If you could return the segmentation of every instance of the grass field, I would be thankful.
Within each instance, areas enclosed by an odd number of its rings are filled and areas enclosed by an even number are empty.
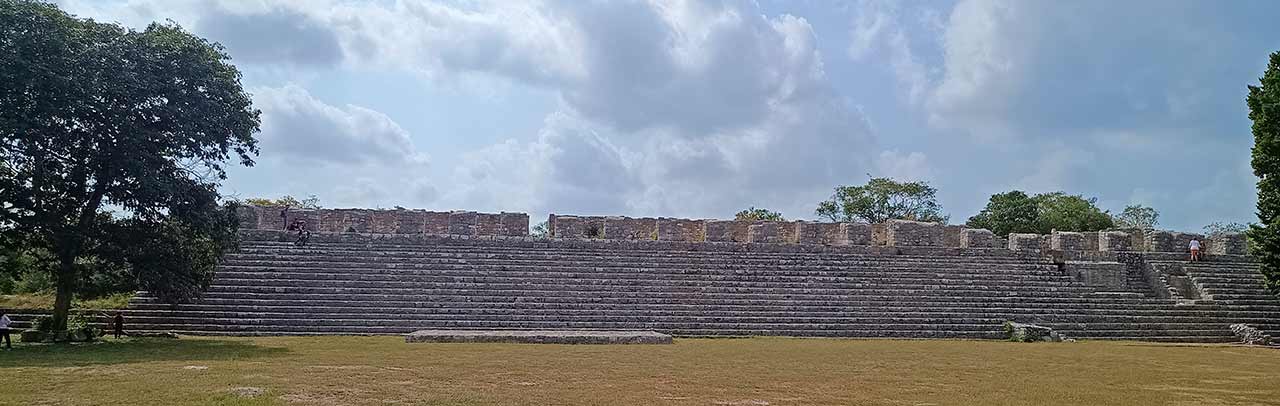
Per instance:
[[[42,293],[40,294],[30,294],[0,295],[0,309],[15,309],[52,310],[54,303],[54,293]],[[85,300],[77,299],[72,302],[73,308],[82,309],[127,309],[128,301],[133,297],[133,293],[122,293],[98,298]]]
[[[71,346],[23,345],[0,354],[0,405],[189,405],[200,404],[249,405],[305,404],[341,405],[491,405],[559,404],[574,405],[785,405],[818,404],[863,405],[1280,405],[1280,350],[1226,346],[1188,346],[1098,342],[1025,344],[987,341],[911,341],[795,339],[678,339],[675,345],[595,346],[481,344],[405,344],[400,337],[183,338],[178,340],[144,339]],[[232,391],[244,387],[262,389],[260,396],[242,397]]]

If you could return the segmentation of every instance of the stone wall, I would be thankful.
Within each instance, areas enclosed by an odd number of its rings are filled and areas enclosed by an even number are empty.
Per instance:
[[[755,222],[749,221],[723,220],[705,220],[705,226],[706,234],[705,239],[709,242],[731,242],[744,243],[749,242],[749,227]]]
[[[705,240],[705,222],[702,220],[698,220],[667,218],[659,218],[657,221],[657,239],[661,241],[675,241],[696,242]]]
[[[1206,240],[1203,235],[1190,233],[1183,233],[1167,231],[1153,231],[1147,233],[1145,239],[1145,247],[1147,251],[1162,252],[1189,252],[1189,244],[1192,239],[1200,240],[1203,249],[1207,249],[1206,245]]]
[[[604,224],[604,235],[606,239],[623,240],[652,240],[657,239],[657,219],[651,218],[607,217]]]
[[[858,223],[843,223],[844,231],[846,238],[846,244],[851,245],[868,246],[874,244],[873,230],[874,226],[870,224]]]
[[[1084,250],[1085,243],[1083,234],[1076,232],[1054,232],[1050,237],[1050,249],[1055,250],[1064,251],[1062,250],[1077,251]]]
[[[1040,250],[1044,236],[1038,234],[1018,233],[1011,233],[1008,237],[1008,241],[1007,248],[1011,250]]]
[[[1247,254],[1247,239],[1245,235],[1233,233],[1234,234],[1224,234],[1212,236],[1212,243],[1207,248],[1207,253],[1215,255],[1243,255]]]
[[[897,247],[906,246],[943,246],[944,228],[943,224],[901,220],[889,220],[885,227],[885,234],[888,245]]]
[[[796,223],[792,222],[780,222],[766,221],[752,224],[748,227],[748,242],[755,243],[797,243]]]
[[[876,223],[871,225],[872,229],[872,245],[879,246],[888,246],[889,244],[887,237],[886,227],[886,223]]]
[[[1133,248],[1132,243],[1133,239],[1130,234],[1122,231],[1105,231],[1098,233],[1098,247],[1099,251],[1129,251]]]
[[[994,248],[995,244],[995,236],[991,231],[984,229],[963,229],[960,235],[959,246],[963,248]]]
[[[1099,251],[1099,238],[1100,232],[1094,232],[1083,232],[1079,233],[1083,236],[1083,244],[1082,249],[1088,251]]]
[[[548,226],[549,236],[555,238],[604,238],[606,217],[596,216],[567,216],[551,214],[548,221]]]
[[[256,206],[246,205],[236,209],[241,229],[281,230],[298,219],[306,221],[308,229],[319,232],[344,233],[407,234],[423,234],[493,235],[522,236],[528,234],[528,216],[523,213],[436,212],[421,210],[393,209],[384,210],[368,209],[322,209],[316,210],[291,208],[281,217],[282,206]]]
[[[849,242],[843,223],[796,222],[798,238],[797,236],[798,243],[805,244],[840,245],[847,245]]]
[[[1127,266],[1119,262],[1066,261],[1062,268],[1077,281],[1102,291],[1122,291],[1127,289]]]
[[[960,242],[961,234],[965,227],[960,225],[947,225],[943,227],[943,232],[942,245],[946,247],[961,247]]]

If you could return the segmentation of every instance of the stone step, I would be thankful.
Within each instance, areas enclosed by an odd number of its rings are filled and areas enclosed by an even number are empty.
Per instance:
[[[544,299],[565,298],[596,300],[774,300],[833,301],[857,299],[866,300],[909,300],[932,301],[961,300],[974,301],[988,298],[1061,299],[1079,298],[1078,293],[1068,289],[1039,291],[1000,291],[941,289],[817,289],[810,290],[776,289],[665,288],[661,289],[641,289],[637,287],[604,287],[596,289],[583,285],[570,290],[563,286],[539,289],[535,286],[513,286],[479,285],[468,287],[428,289],[422,288],[336,288],[314,287],[238,286],[213,286],[204,295],[208,297],[229,297],[224,294],[274,295],[284,298],[304,298],[319,299],[341,297],[351,300],[403,300],[428,301],[434,298],[454,296],[469,297],[515,297]],[[1249,300],[1241,298],[1238,303]]]
[[[513,247],[474,245],[428,245],[411,247],[379,244],[369,245],[310,245],[306,247],[267,245],[246,243],[241,245],[240,252],[292,255],[401,255],[481,254],[492,255],[512,254],[525,255],[578,255],[692,258],[722,258],[801,259],[830,258],[873,259],[890,257],[897,258],[932,260],[939,259],[957,259],[975,262],[979,261],[990,262],[1046,261],[1039,254],[1025,255],[948,255],[943,251],[934,250],[928,253],[916,253],[895,249],[883,248],[804,252],[795,251],[785,252],[726,250],[637,250],[627,249],[553,246],[535,247]],[[951,250],[950,253],[973,254],[977,251],[965,251]]]
[[[230,258],[223,261],[222,265],[267,268],[313,268],[336,269],[352,268],[369,269],[470,269],[480,268],[524,270],[554,269],[584,271],[608,269],[623,272],[634,272],[640,270],[658,273],[671,270],[684,272],[711,273],[718,271],[778,273],[776,272],[869,272],[873,271],[914,273],[923,272],[937,272],[953,274],[971,274],[1062,275],[1056,267],[1016,267],[902,264],[888,264],[881,266],[850,264],[823,264],[817,263],[786,265],[750,265],[738,264],[714,266],[691,264],[679,264],[659,265],[636,262],[603,261],[593,262],[527,261],[495,261],[481,260],[459,261],[384,261],[378,262],[368,261],[260,260]]]
[[[547,278],[451,278],[400,280],[389,281],[349,280],[263,279],[256,278],[240,279],[220,277],[213,282],[212,288],[267,287],[357,289],[483,289],[506,290],[541,290],[545,289],[598,291],[607,290],[630,290],[676,292],[785,292],[838,294],[844,292],[853,293],[874,290],[945,290],[959,292],[996,292],[1000,294],[1017,289],[1035,289],[1053,292],[1074,292],[1109,297],[1121,297],[1120,293],[1093,293],[1093,288],[1080,286],[989,281],[981,284],[956,282],[943,284],[903,281],[848,281],[841,283],[804,283],[761,281],[750,282],[746,281],[725,282],[719,281],[585,279]],[[1143,297],[1139,294],[1125,292],[1123,297]],[[456,279],[481,279],[460,281]]]
[[[839,282],[854,279],[881,280],[938,280],[951,282],[1012,281],[1062,284],[1073,282],[1072,278],[1064,274],[1044,275],[1011,274],[1007,275],[982,274],[978,275],[952,274],[948,272],[834,271],[797,273],[788,272],[702,272],[695,270],[687,270],[672,272],[646,272],[642,269],[631,271],[620,271],[616,269],[597,269],[582,271],[567,270],[562,268],[537,268],[530,270],[503,268],[481,268],[475,267],[456,269],[343,268],[339,269],[295,267],[262,267],[225,265],[218,268],[218,275],[245,278],[307,279],[397,280],[417,276],[436,278],[457,277],[523,278],[527,277],[587,279],[674,279],[694,281],[751,281],[766,280],[770,281]]]

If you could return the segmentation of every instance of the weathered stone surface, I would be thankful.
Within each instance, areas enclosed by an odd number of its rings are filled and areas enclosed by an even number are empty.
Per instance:
[[[873,225],[862,223],[842,223],[844,229],[845,237],[848,245],[868,246],[874,244],[873,231]]]
[[[451,213],[447,212],[436,212],[430,211],[425,213],[424,214],[424,219],[423,232],[430,234],[449,234],[449,224]]]
[[[963,248],[994,248],[995,235],[990,231],[985,229],[963,229],[960,235],[959,246]]]
[[[848,239],[843,223],[831,223],[805,222],[801,221],[796,223],[798,237],[798,242],[802,244],[841,245],[848,245]]]
[[[291,208],[281,217],[282,206],[242,206],[236,210],[242,229],[281,230],[288,224],[300,219],[306,222],[309,229],[316,232],[399,234],[417,234],[421,233],[438,234],[495,235],[524,236],[528,234],[528,216],[523,213],[484,214],[485,218],[477,218],[481,223],[464,219],[459,223],[455,213],[404,209],[382,210],[358,209],[322,209],[318,210]],[[473,212],[459,212],[462,216],[479,215]]]
[[[479,220],[478,213],[467,211],[458,211],[450,213],[449,219],[449,234],[462,235],[476,235],[477,229],[477,224]]]
[[[1102,291],[1124,291],[1127,287],[1127,274],[1125,265],[1118,262],[1071,261],[1064,261],[1063,270],[1077,281]]]
[[[731,242],[744,243],[749,242],[749,227],[755,222],[749,221],[723,220],[705,220],[706,235],[705,238],[707,242]]]
[[[1183,233],[1167,231],[1152,231],[1145,234],[1146,250],[1154,252],[1189,252],[1189,243],[1193,238],[1201,242],[1203,250],[1207,249],[1206,239],[1203,235],[1190,233]]]
[[[943,228],[942,246],[949,247],[960,247],[961,234],[965,228],[963,225],[945,225]]]
[[[906,246],[943,246],[944,226],[938,223],[933,223],[902,220],[889,220],[886,224],[886,238],[888,245],[897,247]]]
[[[425,228],[425,211],[415,210],[395,210],[396,222],[396,226],[395,233],[400,234],[411,234],[422,233]]]
[[[477,213],[474,231],[474,235],[505,235],[505,229],[500,214],[486,213]]]
[[[605,237],[605,217],[593,216],[564,216],[551,214],[549,221],[549,229],[552,237],[558,238],[599,239]]]
[[[1050,341],[1053,331],[1050,327],[1006,321],[1005,325],[1005,329],[1010,341],[1022,342]]]
[[[1271,345],[1272,341],[1272,337],[1266,334],[1262,331],[1246,324],[1240,323],[1230,325],[1231,331],[1239,338],[1241,343],[1251,345]]]
[[[1044,236],[1038,234],[1020,233],[1011,233],[1008,237],[1008,241],[1007,248],[1011,250],[1037,250],[1041,249],[1042,243]]]
[[[1106,231],[1098,233],[1098,251],[1127,251],[1132,250],[1132,235],[1126,232],[1120,231]]]
[[[758,222],[749,226],[749,233],[748,240],[752,243],[772,243],[776,244],[795,243],[797,240],[797,223],[793,222],[780,222],[766,221],[764,222]]]
[[[1062,251],[1078,251],[1083,250],[1085,245],[1084,240],[1084,235],[1077,232],[1063,232],[1059,231],[1053,233],[1050,237],[1050,249]]]
[[[653,240],[657,239],[657,219],[651,218],[609,217],[605,219],[605,238],[617,240]]]
[[[410,343],[520,343],[543,344],[670,344],[674,341],[670,335],[649,331],[536,331],[502,330],[483,331],[471,330],[421,330],[406,335],[405,342]]]
[[[659,218],[657,221],[657,239],[661,241],[672,241],[697,242],[705,240],[705,222],[702,220],[678,219],[674,218]]]
[[[1099,238],[1100,232],[1081,232],[1083,239],[1083,244],[1081,249],[1087,251],[1099,251]]]
[[[888,246],[889,244],[887,236],[887,225],[884,223],[876,223],[871,225],[872,227],[872,245],[881,246]]]
[[[1211,242],[1208,246],[1207,253],[1217,255],[1243,255],[1247,254],[1247,240],[1245,234],[1233,233],[1228,234],[1222,234],[1211,236]]]

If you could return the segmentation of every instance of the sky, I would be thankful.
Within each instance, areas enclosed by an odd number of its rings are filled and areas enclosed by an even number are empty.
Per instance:
[[[1116,213],[1131,203],[1158,208],[1161,228],[1196,232],[1209,222],[1253,222],[1256,198],[1249,160],[1252,137],[1244,97],[1261,75],[1270,52],[1280,51],[1280,2],[982,0],[935,1],[681,0],[414,1],[260,0],[58,0],[59,7],[75,15],[140,28],[165,19],[225,46],[263,118],[257,165],[230,169],[221,192],[235,198],[317,195],[324,206],[528,212],[535,223],[551,214],[727,218],[752,205],[780,211],[790,219],[817,219],[813,209],[839,185],[863,184],[870,176],[930,182],[952,223],[960,223],[983,208],[991,194],[1017,189],[1032,193],[1059,191],[1097,198],[1098,206]]]

